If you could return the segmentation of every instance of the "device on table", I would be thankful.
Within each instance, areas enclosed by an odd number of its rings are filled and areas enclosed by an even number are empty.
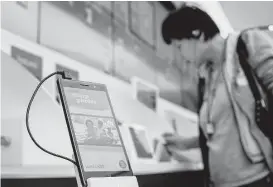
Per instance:
[[[68,127],[73,149],[75,159],[79,163],[80,167],[79,173],[81,180],[88,181],[86,180],[92,177],[102,177],[125,176],[133,176],[128,157],[116,122],[115,117],[106,86],[102,84],[69,80],[65,80],[59,77],[57,80],[57,85],[61,101]]]
[[[171,153],[168,149],[166,143],[165,139],[164,141],[164,136],[172,136],[179,133],[178,132],[176,121],[177,120],[173,119],[171,120],[172,126],[174,133],[167,133],[163,134],[163,137],[154,139],[154,144],[155,156],[158,161],[162,162],[166,162],[171,161],[172,154]]]
[[[166,146],[166,143],[163,138],[155,138],[154,141],[154,147],[155,159],[160,162],[170,162],[171,160],[171,155]]]
[[[175,134],[178,134],[178,131],[176,121],[175,119],[172,119],[172,127],[174,131]]]

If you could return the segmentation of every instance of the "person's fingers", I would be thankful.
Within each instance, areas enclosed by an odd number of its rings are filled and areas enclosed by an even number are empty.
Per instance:
[[[174,145],[168,144],[170,145],[166,145],[166,148],[170,153],[178,151],[178,150],[177,146],[173,144]]]
[[[173,147],[170,147],[168,151],[172,156],[175,160],[182,162],[200,163],[202,163],[202,156],[200,150],[193,149],[181,150],[177,148]]]
[[[166,137],[173,136],[175,134],[171,133],[165,133],[161,136]]]
[[[169,151],[169,147],[177,147],[177,145],[173,143],[165,143],[164,145],[167,151],[168,149]]]
[[[174,159],[180,162],[183,161],[183,156],[182,158],[180,153],[182,151],[177,148],[178,147],[173,146],[169,146],[168,149],[168,151]]]
[[[167,149],[171,150],[169,151],[183,150],[187,150],[187,148],[183,143],[179,143],[178,145],[178,143],[174,144],[170,144],[172,143],[166,145]]]
[[[164,137],[165,140],[167,144],[177,144],[181,142],[181,137],[176,135],[171,135],[173,136],[168,136]]]
[[[192,160],[184,155],[185,153],[185,151],[183,151],[180,149],[176,147],[172,146],[168,147],[168,150],[174,159],[180,162],[188,162]]]

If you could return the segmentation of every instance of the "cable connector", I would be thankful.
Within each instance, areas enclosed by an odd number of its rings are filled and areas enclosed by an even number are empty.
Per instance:
[[[59,73],[61,75],[63,79],[72,80],[72,77],[70,73],[66,71],[58,71],[58,75]]]

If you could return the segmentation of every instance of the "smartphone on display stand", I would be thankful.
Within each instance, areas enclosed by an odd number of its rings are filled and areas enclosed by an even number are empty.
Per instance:
[[[133,176],[132,170],[130,164],[115,117],[106,86],[102,84],[69,80],[58,77],[57,82],[57,86],[66,120],[73,149],[74,158],[79,165],[79,170],[78,172],[81,182],[86,181],[91,178],[111,177],[122,176]],[[138,186],[137,183],[132,185],[133,187]],[[120,187],[124,186],[119,184]]]

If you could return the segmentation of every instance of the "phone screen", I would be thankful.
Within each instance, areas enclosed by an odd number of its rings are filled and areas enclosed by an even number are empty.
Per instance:
[[[69,110],[76,139],[84,171],[87,172],[101,172],[105,171],[109,172],[126,171],[130,170],[125,152],[114,116],[106,90],[97,90],[68,87],[64,86],[64,92]]]

